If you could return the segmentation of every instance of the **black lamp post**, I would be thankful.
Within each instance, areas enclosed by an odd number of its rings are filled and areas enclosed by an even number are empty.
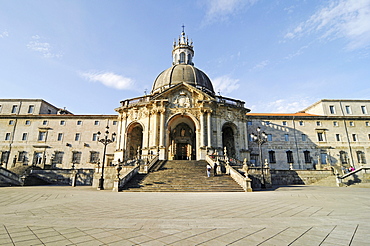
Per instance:
[[[266,188],[264,171],[263,170],[262,154],[262,150],[261,146],[268,141],[267,139],[267,135],[265,132],[261,132],[261,128],[259,127],[255,130],[257,130],[257,133],[255,134],[253,133],[251,134],[253,141],[257,143],[258,145],[260,158],[259,159],[260,164],[261,168],[262,177],[261,188]]]
[[[101,135],[100,130],[98,133],[97,131],[98,137],[98,141],[104,145],[103,159],[101,171],[101,178],[99,179],[99,183],[98,190],[104,190],[104,171],[105,161],[106,149],[107,145],[113,142],[116,135],[114,132],[112,135],[112,139],[108,139],[109,131],[109,127],[107,124],[105,133],[103,139],[99,139],[100,135]]]

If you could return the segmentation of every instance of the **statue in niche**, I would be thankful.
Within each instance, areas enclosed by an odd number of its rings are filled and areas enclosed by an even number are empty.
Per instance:
[[[185,130],[186,129],[182,128],[180,134],[181,137],[184,137],[185,135]]]

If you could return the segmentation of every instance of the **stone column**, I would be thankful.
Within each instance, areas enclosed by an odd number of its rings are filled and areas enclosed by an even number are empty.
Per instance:
[[[157,127],[158,121],[158,112],[159,111],[155,110],[153,112],[154,117],[152,118],[154,118],[153,127],[153,131],[151,143],[152,146],[158,146],[158,125]]]
[[[163,108],[160,112],[160,134],[159,145],[160,147],[164,147],[164,142],[165,126],[165,111]]]
[[[211,123],[211,115],[212,111],[210,109],[207,113],[207,146],[210,147],[211,147],[211,128],[212,130]]]
[[[244,138],[244,149],[247,150],[248,148],[248,137],[247,126],[247,122],[246,122],[243,120],[242,119],[243,128],[242,128],[244,132],[243,134]]]
[[[204,147],[205,146],[204,141],[204,111],[201,111],[200,114],[200,147]]]

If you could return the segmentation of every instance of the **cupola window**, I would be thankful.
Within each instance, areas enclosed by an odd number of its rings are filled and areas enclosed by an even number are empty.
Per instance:
[[[185,62],[185,53],[183,52],[181,53],[180,54],[180,64],[186,63]]]

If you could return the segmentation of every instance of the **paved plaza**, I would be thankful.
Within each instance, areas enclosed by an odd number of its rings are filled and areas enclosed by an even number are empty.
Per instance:
[[[365,188],[302,186],[282,187],[274,190],[249,193],[238,192],[228,193],[148,193],[97,191],[89,187],[38,186],[40,187],[16,187],[0,188],[0,245],[151,245],[370,245],[370,188]]]

